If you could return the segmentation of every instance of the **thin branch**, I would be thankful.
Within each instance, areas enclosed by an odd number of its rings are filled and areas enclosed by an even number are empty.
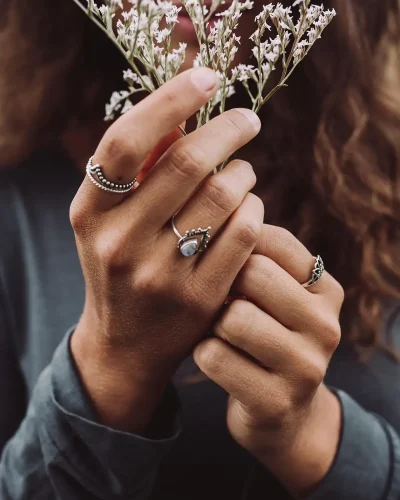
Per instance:
[[[184,128],[183,127],[179,125],[179,127],[178,127],[182,134],[182,136],[186,136],[188,135]]]
[[[280,83],[275,86],[262,101],[258,106],[255,111],[257,113],[261,108],[277,91],[286,86],[285,84],[281,83]]]
[[[118,42],[113,32],[113,36],[112,37],[106,28],[95,16],[91,15],[90,17],[91,19],[108,37],[118,49],[119,51],[124,57],[132,67],[138,75],[139,79],[140,79],[143,86],[150,94],[152,91],[143,79],[136,65],[133,60],[131,61],[128,56],[126,52],[123,48]],[[76,5],[87,15],[88,13],[84,6],[77,0],[73,0]],[[90,11],[92,15],[93,11]]]
[[[211,65],[211,58],[209,46],[208,36],[207,31],[207,27],[206,20],[204,16],[203,7],[204,9],[204,4],[203,0],[200,0],[201,11],[203,21],[203,25],[204,41],[206,48],[208,61],[207,64],[210,65]]]

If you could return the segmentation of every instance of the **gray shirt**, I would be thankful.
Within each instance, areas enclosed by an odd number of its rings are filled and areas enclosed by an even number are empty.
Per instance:
[[[99,422],[81,383],[69,347],[70,335],[81,314],[84,298],[84,284],[68,216],[69,205],[82,179],[62,154],[55,152],[37,155],[18,168],[0,176],[0,448],[2,452],[0,471],[0,500],[105,499],[174,499],[282,500],[290,497],[272,476],[230,438],[225,426],[226,394],[210,381],[187,383],[188,376],[197,372],[191,358],[185,361],[160,406],[146,436],[142,437],[108,428]],[[331,469],[309,499],[400,500],[400,366],[379,351],[366,363],[360,362],[351,346],[342,342],[331,363],[325,382],[338,394],[343,410],[342,434],[337,455]],[[400,347],[400,320],[389,317],[396,304],[388,304],[386,320],[392,322],[394,339]]]

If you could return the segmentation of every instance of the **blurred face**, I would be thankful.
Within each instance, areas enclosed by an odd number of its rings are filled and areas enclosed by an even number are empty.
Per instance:
[[[185,9],[183,7],[179,14],[178,21],[174,31],[174,43],[184,42],[187,43],[186,58],[183,70],[192,66],[192,63],[198,52],[198,45],[196,35],[192,23],[189,18]],[[250,48],[249,37],[255,29],[254,18],[258,12],[257,5],[265,3],[261,0],[256,0],[254,8],[250,10],[243,11],[239,23],[237,30],[237,34],[241,37],[241,42],[239,47],[239,51],[235,59],[235,63],[245,62],[249,54]],[[228,0],[217,10],[220,12],[226,10],[233,1]],[[215,14],[211,19],[211,23],[219,19]],[[204,0],[206,6],[211,5],[211,0]],[[178,5],[181,3],[177,0],[173,1]]]
[[[186,55],[185,61],[180,70],[185,70],[191,67],[198,51],[198,44],[195,32],[191,21],[187,14],[186,10],[182,7],[178,17],[178,22],[174,28],[173,37],[173,47],[179,47],[179,42],[183,42],[187,44]],[[239,51],[235,59],[236,64],[246,61],[250,55],[250,51],[251,47],[249,37],[256,29],[254,21],[255,17],[261,9],[262,5],[271,2],[271,0],[255,0],[253,9],[249,10],[243,11],[238,26],[237,33],[241,38],[241,42],[239,47]],[[225,2],[217,11],[220,12],[227,9],[233,0],[225,0]],[[124,3],[124,7],[128,10],[133,6],[127,0],[122,3]],[[178,6],[183,6],[179,0],[172,0],[172,3]],[[213,0],[204,0],[204,5],[210,6]],[[219,17],[214,15],[211,19],[211,23],[219,18]],[[276,0],[272,0],[273,4]]]

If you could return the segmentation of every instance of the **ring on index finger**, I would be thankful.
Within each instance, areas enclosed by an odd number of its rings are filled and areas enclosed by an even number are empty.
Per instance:
[[[133,187],[136,181],[136,178],[130,182],[125,184],[121,184],[108,180],[105,176],[100,165],[99,164],[93,165],[93,155],[89,160],[87,164],[86,171],[87,175],[93,184],[103,190],[109,192],[120,194],[126,193],[130,191]]]

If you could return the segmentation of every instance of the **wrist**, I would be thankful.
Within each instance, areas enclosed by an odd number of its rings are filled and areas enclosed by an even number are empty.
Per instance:
[[[331,467],[336,455],[340,437],[341,425],[341,406],[337,398],[325,385],[321,385],[313,400],[311,409],[299,428],[289,446],[275,452],[273,456],[268,454],[259,460],[275,475],[296,498],[301,498],[308,495],[326,475]]]
[[[126,348],[111,346],[107,343],[99,340],[94,329],[90,330],[80,321],[71,338],[71,352],[84,387],[101,423],[108,426],[120,430],[144,435],[162,398],[172,375],[166,370],[160,371],[151,370],[143,356]]]

